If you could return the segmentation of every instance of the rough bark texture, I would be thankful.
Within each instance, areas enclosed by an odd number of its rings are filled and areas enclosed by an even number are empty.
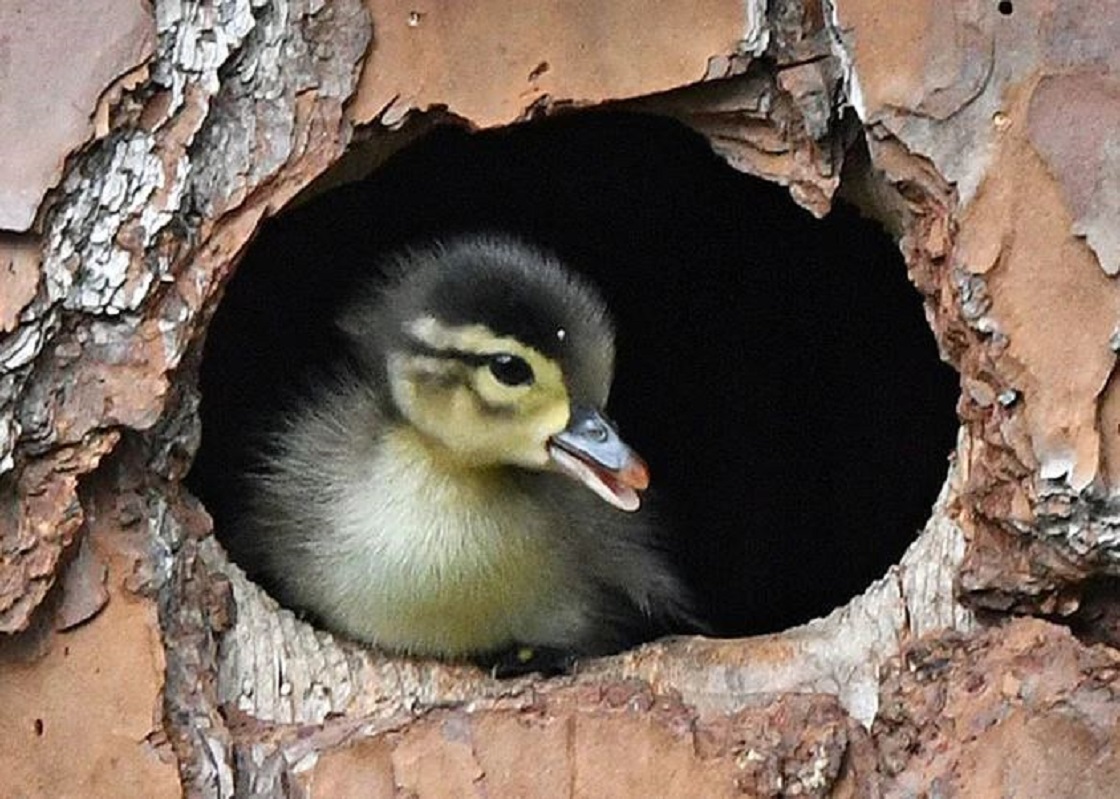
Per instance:
[[[416,6],[391,0],[158,0],[102,0],[96,4],[14,3],[0,13],[0,154],[0,195],[0,632],[1,792],[14,795],[507,796],[939,795],[1106,796],[1119,781],[1115,578],[1120,577],[1120,393],[1112,377],[1120,344],[1120,241],[1114,221],[1120,209],[1120,25],[1107,2],[912,2],[902,14],[885,0],[664,3],[484,3]],[[407,140],[417,111],[491,127],[559,108],[614,102],[675,117],[698,129],[735,167],[780,182],[813,213],[826,213],[848,159],[844,187],[895,230],[945,356],[962,372],[961,431],[955,462],[928,526],[899,565],[845,608],[795,631],[746,641],[671,640],[594,663],[568,679],[498,683],[470,668],[385,658],[312,629],[272,603],[223,558],[203,510],[178,485],[198,438],[194,379],[205,322],[257,224],[337,163],[344,152],[383,154]],[[89,35],[57,59],[43,47],[62,38],[58,19]],[[867,164],[845,155],[857,139],[866,140]],[[1005,612],[1047,615],[1052,621],[1002,619]]]

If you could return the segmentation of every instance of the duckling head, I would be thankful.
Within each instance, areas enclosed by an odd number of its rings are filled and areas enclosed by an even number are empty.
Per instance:
[[[572,477],[614,506],[631,512],[640,506],[639,492],[648,486],[648,471],[643,461],[622,439],[604,413],[613,375],[614,333],[604,303],[595,290],[549,254],[510,238],[471,236],[408,251],[395,262],[387,288],[354,304],[342,317],[339,324],[355,344],[362,362],[375,373],[395,416],[418,431],[445,462],[471,468],[511,467],[540,471],[558,471]]]

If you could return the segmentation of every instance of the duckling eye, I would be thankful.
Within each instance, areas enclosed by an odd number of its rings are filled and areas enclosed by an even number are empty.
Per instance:
[[[533,370],[525,360],[517,356],[507,353],[501,353],[492,356],[489,360],[488,365],[491,372],[498,381],[508,386],[515,386],[531,384],[534,379]]]

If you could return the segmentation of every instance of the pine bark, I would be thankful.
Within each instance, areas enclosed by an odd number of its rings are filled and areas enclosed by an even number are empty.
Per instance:
[[[1120,573],[1120,394],[1114,385],[1120,244],[1113,221],[1120,210],[1120,46],[1107,3],[917,3],[903,15],[887,0],[573,4],[540,0],[511,16],[502,4],[440,4],[427,10],[389,0],[158,0],[103,0],[79,8],[20,3],[19,55],[35,69],[0,71],[0,135],[23,171],[0,159],[0,727],[0,793],[39,796],[636,796],[1112,795],[1120,779],[1120,642],[1115,583]],[[260,221],[297,197],[367,170],[429,123],[455,119],[488,128],[567,106],[612,103],[676,118],[700,131],[735,168],[781,183],[810,211],[823,215],[841,189],[895,231],[945,357],[962,373],[959,446],[929,523],[896,568],[831,616],[778,635],[731,641],[678,638],[591,663],[569,678],[496,681],[471,668],[382,656],[317,630],[276,606],[223,556],[205,511],[180,483],[198,442],[197,371],[205,329],[225,284]],[[63,19],[110,53],[92,69],[49,53]],[[849,155],[865,141],[866,162]]]

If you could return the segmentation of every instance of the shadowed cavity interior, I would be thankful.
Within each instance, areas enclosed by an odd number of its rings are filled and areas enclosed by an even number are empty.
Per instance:
[[[189,480],[221,525],[231,499],[223,489],[251,423],[269,414],[310,364],[337,356],[328,321],[381,254],[422,238],[480,229],[509,231],[542,243],[600,286],[618,322],[618,368],[610,409],[626,439],[644,455],[675,532],[676,558],[715,632],[728,636],[777,630],[825,613],[860,592],[897,560],[926,519],[944,475],[955,432],[956,373],[942,363],[897,249],[882,231],[842,203],[822,222],[794,205],[783,189],[737,173],[714,155],[701,137],[672,121],[631,115],[590,113],[484,134],[440,128],[391,159],[365,181],[340,187],[269,222],[241,264],[212,322],[201,372],[203,445]]]

